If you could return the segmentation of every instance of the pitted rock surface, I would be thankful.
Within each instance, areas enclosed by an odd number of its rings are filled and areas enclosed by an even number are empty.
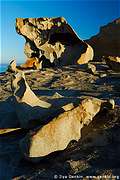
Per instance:
[[[27,57],[30,58],[35,57],[39,58],[39,61],[42,62],[43,67],[47,65],[49,66],[51,64],[56,66],[60,65],[77,64],[83,64],[88,62],[88,61],[93,59],[93,51],[92,47],[80,39],[71,27],[63,17],[59,17],[57,18],[17,18],[16,21],[16,29],[18,33],[19,34],[23,36],[26,40],[24,51]]]

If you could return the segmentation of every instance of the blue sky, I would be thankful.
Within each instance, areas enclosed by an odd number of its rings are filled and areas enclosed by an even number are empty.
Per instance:
[[[1,2],[1,17],[0,21],[1,27],[0,37],[1,41],[1,45],[0,50],[1,48],[0,61],[2,63],[7,63],[14,57],[16,57],[18,63],[20,62],[24,62],[25,60],[24,49],[24,45],[25,41],[23,37],[17,34],[15,28],[15,19],[18,17],[51,17],[64,16],[69,23],[74,29],[77,33],[81,39],[87,39],[99,32],[99,27],[104,25],[112,21],[120,16],[120,1],[118,0],[71,0],[63,1],[65,0],[57,1],[58,0],[50,1],[52,0],[46,1],[48,0],[40,1],[31,1],[25,0],[27,1],[19,0],[13,1],[7,0],[9,1],[5,0]]]

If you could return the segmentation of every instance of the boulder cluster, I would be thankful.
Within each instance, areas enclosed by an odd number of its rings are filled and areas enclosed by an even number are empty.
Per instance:
[[[9,172],[8,178],[17,177],[26,173],[25,178],[32,178],[31,173],[34,179],[53,179],[56,172],[61,173],[81,174],[81,172],[86,175],[90,173],[101,174],[102,170],[98,171],[96,163],[99,158],[99,165],[101,161],[108,167],[109,162],[114,162],[116,167],[120,157],[119,153],[120,147],[118,142],[120,142],[120,102],[119,93],[120,85],[119,81],[120,63],[120,55],[113,49],[114,53],[110,53],[106,46],[109,38],[109,32],[107,27],[101,29],[102,34],[87,41],[81,40],[63,17],[57,18],[16,18],[16,27],[17,33],[23,36],[26,41],[24,49],[27,59],[25,63],[17,66],[15,60],[11,61],[5,74],[0,74],[0,82],[1,86],[0,91],[0,117],[0,134],[1,138],[0,145],[1,162],[3,162],[3,173],[0,177],[2,179],[6,178],[5,167]],[[112,30],[112,25],[119,28],[119,19],[108,25]],[[106,44],[103,52],[102,49],[102,37],[107,33],[105,40]],[[13,168],[11,172],[7,162],[7,156]],[[97,56],[103,62],[94,62]],[[25,161],[22,168],[22,159]],[[15,153],[17,158],[12,158]],[[51,162],[51,164],[47,170],[47,166]],[[33,167],[32,163],[38,164]],[[117,37],[112,37],[113,41]],[[98,52],[98,46],[101,48]],[[108,159],[108,165],[105,164]]]
[[[72,101],[70,103],[64,102],[64,105],[59,105],[55,107],[54,104],[44,101],[36,96],[29,86],[25,79],[25,76],[23,72],[20,72],[12,76],[11,88],[13,92],[13,97],[11,98],[12,104],[15,108],[15,112],[17,115],[17,120],[21,128],[29,129],[30,128],[34,129],[32,133],[28,133],[25,138],[20,141],[20,147],[25,156],[31,158],[39,158],[47,155],[53,152],[63,150],[67,147],[70,141],[74,140],[78,141],[81,137],[81,130],[84,126],[89,124],[93,119],[96,114],[104,107],[109,108],[114,108],[114,101],[110,101],[102,100],[96,98],[90,97],[80,101],[79,104],[74,105]],[[8,132],[10,132],[9,130],[8,128]]]

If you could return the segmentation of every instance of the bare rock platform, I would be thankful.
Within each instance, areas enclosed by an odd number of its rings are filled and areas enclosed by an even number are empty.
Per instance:
[[[54,179],[55,174],[59,177],[61,175],[67,176],[72,175],[84,176],[91,175],[97,176],[98,175],[120,175],[120,110],[120,73],[112,71],[104,62],[99,63],[91,63],[96,67],[95,74],[84,65],[76,65],[66,66],[59,68],[46,68],[40,71],[26,72],[25,74],[27,83],[38,98],[49,103],[51,103],[55,106],[68,104],[72,102],[78,104],[83,98],[90,97],[95,97],[102,100],[115,99],[115,108],[113,109],[104,108],[97,114],[89,125],[82,128],[81,138],[78,142],[74,141],[70,142],[66,149],[62,151],[53,153],[46,156],[41,160],[35,163],[24,157],[19,147],[19,143],[29,132],[34,130],[31,128],[21,128],[20,124],[17,120],[17,114],[12,115],[15,110],[12,104],[11,97],[12,99],[11,80],[12,73],[1,73],[0,76],[0,175],[0,179],[4,179],[4,178],[17,180],[20,179]],[[10,122],[10,114],[13,120],[14,121]],[[7,131],[6,129],[11,129]]]

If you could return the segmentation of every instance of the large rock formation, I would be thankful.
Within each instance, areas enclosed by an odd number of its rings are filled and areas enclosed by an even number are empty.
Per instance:
[[[85,41],[90,44],[93,47],[95,55],[94,58],[98,60],[100,60],[100,57],[103,56],[120,56],[120,18],[116,20],[115,20],[112,22],[100,28],[100,32],[96,35],[92,37],[88,40]]]
[[[82,129],[84,125],[88,125],[93,119],[93,118],[100,110],[103,104],[105,105],[105,102],[108,106],[108,104],[113,105],[111,104],[95,98],[85,98],[87,99],[83,100],[79,106],[73,109],[63,113],[56,117],[54,119],[44,126],[39,128],[38,130],[32,133],[30,133],[22,140],[20,144],[22,151],[25,155],[26,156],[31,158],[36,157],[42,157],[47,155],[53,152],[63,150],[66,148],[70,141],[74,140],[78,141],[81,137],[81,129]]]
[[[90,46],[86,43],[78,38],[78,37],[74,31],[62,16],[58,18],[17,18],[16,21],[16,29],[18,33],[19,34],[23,36],[26,40],[24,51],[28,58],[37,57],[42,64],[43,66],[48,65],[60,65],[79,64],[83,64],[88,62],[88,61],[93,59],[93,50],[91,46]],[[27,66],[28,62],[26,65]]]

